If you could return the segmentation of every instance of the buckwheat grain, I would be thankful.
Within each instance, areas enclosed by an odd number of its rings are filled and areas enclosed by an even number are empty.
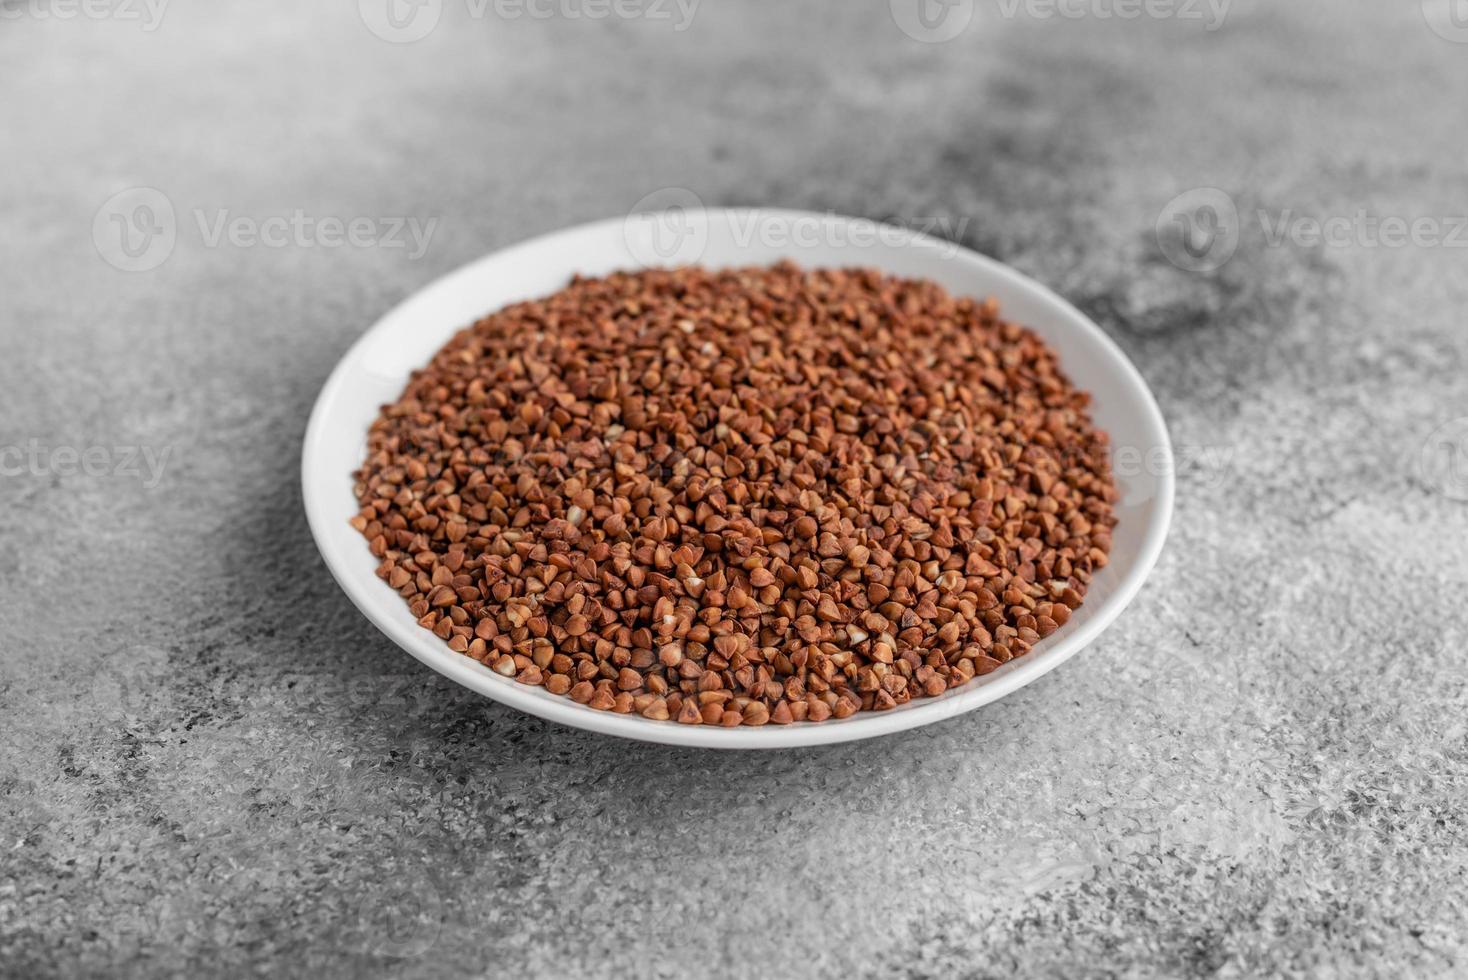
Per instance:
[[[952,297],[936,284],[860,270],[805,271],[788,263],[764,269],[651,271],[577,280],[552,297],[508,307],[456,335],[375,420],[355,489],[361,509],[353,521],[380,562],[377,573],[404,598],[421,626],[496,672],[591,707],[681,723],[730,726],[817,722],[940,695],[1023,655],[1066,623],[1110,550],[1114,499],[1106,436],[1090,423],[1089,398],[1066,380],[1053,351],[1028,330],[1000,319],[996,304]]]

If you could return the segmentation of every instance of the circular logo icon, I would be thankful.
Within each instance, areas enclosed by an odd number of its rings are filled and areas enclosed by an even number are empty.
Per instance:
[[[1453,43],[1468,44],[1468,0],[1422,0],[1422,11],[1429,28],[1440,37]]]
[[[1197,188],[1181,194],[1168,203],[1159,216],[1156,225],[1156,238],[1161,252],[1172,264],[1186,271],[1200,273],[1215,271],[1225,265],[1235,254],[1240,240],[1240,221],[1237,206],[1230,195],[1218,188]]]
[[[442,931],[445,915],[443,896],[426,874],[400,871],[385,881],[381,889],[366,896],[356,907],[358,948],[367,954],[403,958],[421,957],[436,945]]]
[[[969,26],[974,14],[974,0],[890,0],[891,15],[897,26],[908,36],[914,40],[925,43],[943,43],[958,37]]]
[[[168,670],[168,654],[159,647],[145,646],[126,649],[104,657],[94,667],[89,680],[90,710],[96,718],[109,722],[131,722],[148,711],[166,711],[171,700],[171,690],[164,681]]]
[[[148,187],[133,187],[115,194],[105,202],[95,215],[92,230],[94,244],[100,256],[113,267],[126,272],[143,272],[159,267],[171,254],[177,242],[177,227],[173,204],[160,190]]]
[[[687,188],[675,187],[662,189],[644,197],[634,206],[624,222],[624,240],[634,261],[644,267],[673,267],[694,264],[700,260],[708,244],[709,230],[705,207],[699,196]]]
[[[1454,500],[1468,502],[1468,415],[1447,422],[1432,432],[1422,446],[1419,457],[1419,474],[1424,483],[1433,491]]]
[[[187,749],[192,764],[202,776],[201,783],[214,805],[224,812],[242,813],[247,811],[252,799],[264,788],[274,770],[264,761],[256,761],[259,757],[258,739],[252,739],[252,733],[228,728],[213,728],[205,730],[196,729]]]
[[[359,13],[363,22],[375,36],[392,43],[410,43],[423,39],[435,29],[442,13],[443,0],[358,0]]]

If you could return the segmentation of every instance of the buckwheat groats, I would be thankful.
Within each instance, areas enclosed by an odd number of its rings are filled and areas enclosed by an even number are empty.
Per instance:
[[[1088,396],[1068,383],[1052,350],[1026,329],[1002,320],[994,303],[951,297],[939,285],[860,270],[804,270],[787,263],[768,268],[657,270],[577,280],[555,295],[495,312],[454,337],[375,420],[355,489],[362,509],[352,523],[369,541],[381,577],[402,595],[421,626],[501,675],[599,709],[685,723],[729,726],[817,722],[939,695],[1026,653],[1066,622],[1108,554],[1115,517],[1106,437],[1088,419]]]

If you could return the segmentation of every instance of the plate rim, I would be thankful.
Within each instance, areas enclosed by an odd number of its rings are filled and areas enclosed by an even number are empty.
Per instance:
[[[651,743],[726,750],[773,749],[833,744],[867,739],[937,723],[990,704],[1049,673],[1093,642],[1134,600],[1159,559],[1170,531],[1175,501],[1175,466],[1170,434],[1153,391],[1126,353],[1098,324],[1049,287],[1010,266],[961,245],[870,219],[825,212],[763,207],[703,207],[693,219],[709,222],[720,216],[731,222],[761,217],[785,221],[860,222],[902,234],[903,247],[941,247],[949,252],[945,260],[968,262],[1049,307],[1099,343],[1114,370],[1140,398],[1148,426],[1166,460],[1157,473],[1155,516],[1145,529],[1135,560],[1110,595],[1070,634],[1045,651],[1012,660],[989,681],[956,689],[951,695],[888,712],[859,712],[848,719],[777,726],[723,728],[655,721],[635,715],[595,710],[537,688],[518,684],[453,651],[434,635],[389,614],[385,598],[401,603],[401,598],[382,582],[382,595],[368,595],[337,564],[349,560],[329,544],[326,490],[311,472],[315,449],[326,437],[327,419],[365,348],[407,307],[490,265],[503,262],[519,253],[626,225],[633,215],[603,218],[540,234],[495,250],[446,272],[410,292],[375,320],[339,358],[313,404],[302,445],[301,472],[303,505],[315,547],[336,582],[356,608],[389,640],[429,668],[478,694],[540,718],[569,727]],[[789,257],[799,262],[799,251],[792,246]],[[639,265],[629,254],[628,268]],[[372,558],[364,548],[361,560]]]

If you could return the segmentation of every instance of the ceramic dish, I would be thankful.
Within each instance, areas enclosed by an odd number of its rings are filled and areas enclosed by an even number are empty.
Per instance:
[[[942,721],[985,705],[1033,681],[1076,654],[1112,623],[1135,595],[1161,552],[1170,520],[1174,490],[1173,460],[1164,421],[1147,385],[1119,348],[1088,318],[1040,284],[992,260],[940,240],[862,219],[781,210],[690,207],[593,223],[555,233],[488,255],[430,284],[387,313],[345,355],[322,390],[310,420],[303,451],[303,498],[311,530],[329,569],[355,605],[386,635],[425,665],[483,695],[554,722],[611,735],[669,744],[731,749],[780,748],[864,739]],[[860,712],[845,720],[733,729],[686,725],[600,711],[497,675],[418,626],[404,601],[374,574],[377,562],[348,520],[357,512],[352,475],[364,459],[366,432],[382,405],[398,399],[411,371],[424,365],[456,331],[504,305],[556,292],[576,273],[591,276],[652,264],[760,265],[786,258],[808,267],[861,265],[904,276],[931,278],[957,294],[998,299],[1003,317],[1030,327],[1057,350],[1063,367],[1077,386],[1094,394],[1093,420],[1111,436],[1116,481],[1121,494],[1109,565],[1096,576],[1084,603],[1066,626],[1002,668],[935,698],[918,699],[887,712]]]

